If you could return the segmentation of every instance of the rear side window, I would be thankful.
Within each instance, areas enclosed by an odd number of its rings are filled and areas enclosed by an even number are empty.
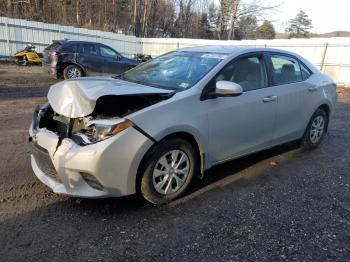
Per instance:
[[[97,55],[97,50],[95,45],[93,44],[82,44],[80,47],[79,53],[93,55]]]
[[[63,52],[68,52],[75,53],[77,50],[78,44],[69,44],[67,45],[62,47],[61,50]]]
[[[299,64],[298,60],[288,56],[276,55],[271,55],[271,60],[272,64],[274,84],[278,85],[302,81],[302,75]]]
[[[230,63],[225,67],[222,70],[216,77],[216,82],[221,80],[230,81],[239,84],[242,88],[244,92],[258,89],[262,88],[267,87],[267,76],[265,64],[262,56],[258,55],[252,55],[254,56],[245,57],[241,58]]]

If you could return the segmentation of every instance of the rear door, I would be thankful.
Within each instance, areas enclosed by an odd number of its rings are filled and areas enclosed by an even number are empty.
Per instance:
[[[273,84],[276,89],[275,93],[278,98],[278,103],[276,125],[276,143],[286,142],[301,137],[309,120],[311,112],[315,106],[315,101],[318,97],[313,90],[317,90],[316,86],[307,80],[312,72],[295,57],[290,55],[275,53],[270,53],[268,61],[271,67],[271,71]]]
[[[214,89],[216,82],[222,80],[234,82],[241,85],[243,89],[243,93],[235,97],[220,97],[204,101],[208,110],[209,130],[209,151],[211,162],[216,163],[262,149],[269,146],[274,137],[274,131],[277,106],[277,98],[274,92],[274,88],[269,87],[269,84],[265,59],[263,53],[255,53],[236,59],[223,68],[215,78],[211,81]]]
[[[87,75],[102,75],[103,73],[103,66],[104,62],[103,58],[99,55],[96,44],[90,43],[81,43],[79,49],[77,56],[77,63],[82,66],[84,70]]]
[[[104,45],[99,45],[99,52],[104,62],[103,65],[103,73],[106,74],[119,74],[124,72],[125,71],[124,67],[125,67],[124,63],[122,61],[122,56],[111,48],[108,47]]]

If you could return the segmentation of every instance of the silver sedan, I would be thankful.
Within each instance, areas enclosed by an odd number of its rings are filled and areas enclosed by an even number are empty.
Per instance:
[[[113,78],[84,78],[64,81],[52,86],[48,94],[48,103],[35,109],[29,133],[32,147],[31,162],[34,172],[38,178],[55,192],[78,197],[114,197],[140,193],[147,200],[156,204],[168,202],[184,194],[196,175],[203,174],[205,170],[215,165],[297,139],[304,148],[316,148],[321,142],[325,134],[337,100],[336,87],[332,80],[299,55],[281,50],[261,48],[245,48],[222,46],[212,46],[181,49],[161,56]]]

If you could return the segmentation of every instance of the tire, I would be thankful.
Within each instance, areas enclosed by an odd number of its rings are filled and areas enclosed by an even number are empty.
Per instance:
[[[309,122],[306,130],[301,141],[301,147],[305,149],[313,149],[317,148],[322,141],[326,132],[328,124],[328,117],[325,111],[321,109],[317,109],[316,111],[311,118]]]
[[[22,56],[24,57],[19,58],[21,57],[18,58],[18,65],[21,66],[27,66],[29,63],[26,56]]]
[[[173,138],[161,142],[148,152],[139,171],[139,175],[140,179],[138,188],[144,198],[149,202],[156,204],[168,203],[184,194],[188,189],[198,168],[198,157],[192,145],[184,139],[178,138]],[[174,164],[172,161],[174,155]],[[168,163],[167,169],[165,163]],[[175,167],[179,164],[178,168]]]
[[[74,65],[69,65],[63,69],[63,75],[64,79],[71,79],[79,77],[82,77],[83,75],[82,69],[78,66]]]

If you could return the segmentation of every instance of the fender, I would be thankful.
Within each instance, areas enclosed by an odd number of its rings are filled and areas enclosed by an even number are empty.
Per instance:
[[[198,147],[201,161],[201,174],[203,175],[205,170],[209,168],[210,166],[210,162],[208,158],[207,151],[207,146],[205,142],[203,141],[206,141],[199,131],[192,126],[190,125],[179,125],[179,126],[168,128],[155,135],[153,138],[158,142],[167,137],[172,135],[176,135],[178,133],[187,134],[194,138],[195,141]]]

